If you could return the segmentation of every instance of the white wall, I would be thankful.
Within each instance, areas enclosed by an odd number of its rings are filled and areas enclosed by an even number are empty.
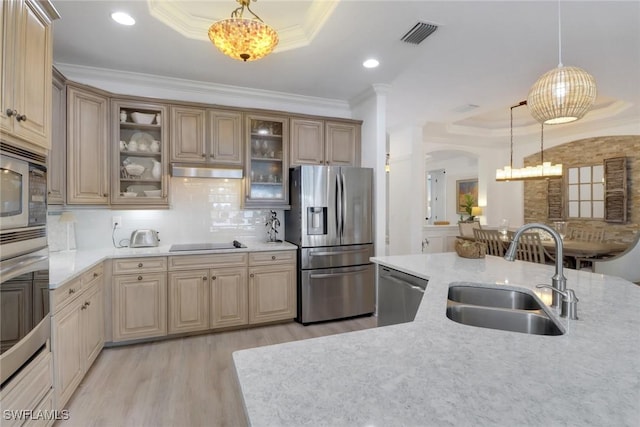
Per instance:
[[[393,132],[390,136],[389,208],[389,255],[396,255],[412,253],[419,253],[421,249],[421,233],[416,233],[424,224],[425,170],[422,151],[422,127],[415,126]]]
[[[388,89],[388,85],[373,85],[372,90],[368,92],[355,101],[352,108],[354,118],[363,121],[361,133],[362,142],[361,155],[361,166],[374,168],[374,211],[375,255],[384,256],[387,252],[385,238],[386,232],[385,228],[386,216],[385,206],[387,197],[386,188],[386,180],[384,168],[386,152],[386,97]]]

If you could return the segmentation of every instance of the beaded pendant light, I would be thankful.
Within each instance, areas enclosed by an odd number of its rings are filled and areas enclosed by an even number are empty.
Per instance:
[[[571,122],[580,119],[589,111],[596,99],[596,83],[594,77],[581,68],[575,67],[565,67],[562,63],[561,38],[561,17],[559,0],[558,5],[558,27],[559,61],[558,67],[549,71],[540,77],[530,89],[527,100],[529,111],[536,120],[544,124],[558,124]]]
[[[279,41],[277,33],[273,28],[266,24],[249,8],[250,0],[236,0],[241,6],[235,9],[231,14],[231,18],[218,21],[211,25],[208,31],[209,38],[218,49],[223,53],[232,58],[246,62],[256,60],[262,58],[272,52]],[[243,18],[243,14],[245,7],[254,18]]]

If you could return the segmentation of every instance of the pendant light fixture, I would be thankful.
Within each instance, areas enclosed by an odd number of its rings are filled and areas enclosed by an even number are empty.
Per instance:
[[[263,22],[249,7],[251,0],[236,0],[241,6],[235,9],[231,14],[231,18],[218,21],[211,25],[208,31],[209,38],[218,49],[223,53],[232,58],[246,62],[256,60],[262,58],[272,52],[279,41],[277,33],[273,28]],[[254,18],[243,18],[243,14],[245,8]]]
[[[540,164],[533,166],[529,166],[521,168],[513,168],[513,109],[527,104],[526,100],[510,107],[510,165],[496,171],[496,181],[534,180],[539,179],[557,178],[562,176],[563,169],[562,164],[551,165],[551,162],[545,162],[543,155],[544,149],[543,145],[544,139],[544,123],[541,124],[540,157]]]
[[[582,118],[594,104],[596,97],[596,85],[594,77],[581,68],[575,67],[565,67],[562,63],[561,20],[560,0],[558,0],[558,44],[559,62],[558,67],[549,71],[540,77],[530,89],[527,100],[530,112],[537,121],[544,124],[558,124],[571,122]]]

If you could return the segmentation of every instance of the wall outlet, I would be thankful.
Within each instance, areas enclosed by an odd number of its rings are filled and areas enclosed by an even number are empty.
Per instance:
[[[122,228],[122,217],[120,216],[113,216],[112,219],[112,229],[117,228]]]

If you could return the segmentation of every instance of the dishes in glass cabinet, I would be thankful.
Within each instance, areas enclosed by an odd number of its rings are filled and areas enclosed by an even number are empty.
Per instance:
[[[145,132],[136,132],[131,136],[130,141],[128,145],[128,151],[149,151],[150,147],[154,140],[153,136]]]

